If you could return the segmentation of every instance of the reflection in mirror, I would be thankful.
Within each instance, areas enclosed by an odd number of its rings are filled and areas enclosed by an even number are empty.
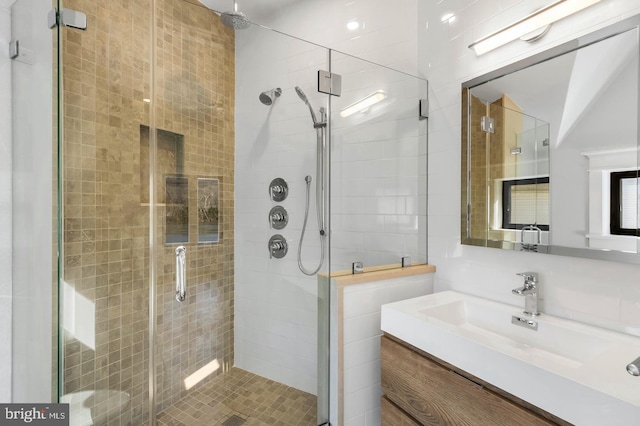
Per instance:
[[[638,87],[639,69],[638,16],[611,27],[519,63],[463,84],[463,139],[462,240],[466,244],[638,262],[639,181],[638,176]]]
[[[165,179],[165,225],[166,229],[165,236],[165,244],[184,243],[189,243],[189,219],[188,178],[179,176],[166,176]]]
[[[220,188],[220,180],[216,178],[198,178],[197,197],[198,203],[198,243],[217,243],[220,239],[220,231],[219,227],[220,215]]]
[[[470,136],[470,167],[469,218],[469,232],[472,238],[497,243],[523,243],[523,247],[528,250],[537,251],[539,244],[547,245],[549,225],[549,124],[522,113],[522,109],[505,94],[479,93],[474,93],[469,96],[470,108],[469,132]]]

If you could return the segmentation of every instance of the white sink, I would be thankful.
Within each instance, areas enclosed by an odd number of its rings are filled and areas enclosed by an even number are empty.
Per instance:
[[[464,296],[459,300],[420,311],[428,318],[442,321],[457,327],[461,334],[482,343],[489,344],[503,351],[516,353],[521,357],[542,357],[541,362],[559,363],[563,366],[577,367],[610,348],[615,341],[607,337],[588,334],[576,328],[574,323],[544,317],[531,318],[516,310],[511,306],[480,299],[479,301]],[[513,325],[510,319],[514,316],[538,322],[538,331]]]
[[[625,366],[640,355],[640,338],[595,327],[545,314],[532,318],[522,314],[522,308],[451,291],[447,291],[382,306],[382,330],[409,343],[576,425],[640,425],[640,377],[629,376]],[[512,324],[512,316],[536,321],[538,330]]]

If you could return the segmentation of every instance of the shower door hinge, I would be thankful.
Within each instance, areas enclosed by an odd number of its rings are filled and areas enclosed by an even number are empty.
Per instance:
[[[33,64],[34,62],[33,57],[34,59],[33,51],[24,47],[18,40],[10,41],[9,48],[9,55],[10,59],[27,64]]]
[[[341,96],[342,76],[338,74],[327,72],[329,71],[318,70],[318,92],[324,93],[335,96]]]
[[[62,8],[60,11],[54,8],[48,14],[48,25],[50,29],[52,29],[57,26],[61,26],[85,30],[87,29],[87,17],[85,13],[69,9]]]
[[[429,116],[429,103],[428,99],[420,99],[419,104],[419,119],[427,119]]]
[[[15,40],[10,42],[9,47],[9,58],[11,59],[15,59],[19,57],[20,53],[19,40]]]
[[[486,116],[482,116],[484,117],[481,117],[481,130],[486,133],[495,133],[495,124],[494,119]]]

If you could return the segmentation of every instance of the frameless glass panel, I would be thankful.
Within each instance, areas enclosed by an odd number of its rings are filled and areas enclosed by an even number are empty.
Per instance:
[[[332,234],[331,271],[351,270],[352,262],[359,261],[366,267],[398,267],[403,256],[409,256],[414,264],[427,262],[426,222],[427,160],[427,120],[419,119],[419,101],[427,98],[427,84],[424,80],[341,53],[332,51],[332,72],[342,75],[342,95],[331,99],[331,212]]]
[[[148,419],[149,397],[149,196],[149,160],[141,158],[141,126],[150,126],[148,97],[150,84],[151,1],[141,0],[126,2],[97,2],[86,0],[65,0],[63,7],[87,13],[87,30],[63,28],[62,69],[63,104],[60,189],[62,196],[62,266],[60,279],[61,309],[61,401],[70,403],[70,415],[73,424],[141,424]],[[146,182],[141,170],[146,168]]]
[[[257,26],[235,31],[223,25],[217,13],[188,1],[160,0],[156,3],[155,74],[151,104],[156,130],[153,207],[157,233],[154,238],[155,310],[155,405],[158,422],[189,421],[202,424],[232,424],[243,421],[267,424],[317,424],[317,393],[322,374],[318,372],[318,286],[316,273],[327,273],[328,236],[319,237],[316,198],[318,139],[309,108],[321,121],[320,107],[327,108],[327,96],[316,93],[316,70],[327,68],[328,50]],[[163,155],[159,131],[182,135],[183,170],[162,166],[179,155]],[[288,213],[288,223],[280,229],[271,228],[270,211],[278,205]],[[274,202],[269,183],[280,177],[288,187],[287,196]],[[312,176],[305,238],[300,243],[306,203],[306,175]],[[179,216],[180,240],[171,235],[177,227],[167,219]],[[298,266],[299,244],[303,267],[317,272],[307,277]]]

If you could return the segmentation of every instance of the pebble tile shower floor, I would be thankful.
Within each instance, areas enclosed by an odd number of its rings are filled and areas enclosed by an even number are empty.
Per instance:
[[[228,374],[219,376],[158,415],[159,426],[273,426],[315,425],[316,417],[316,396],[273,381],[237,368],[232,368]]]

